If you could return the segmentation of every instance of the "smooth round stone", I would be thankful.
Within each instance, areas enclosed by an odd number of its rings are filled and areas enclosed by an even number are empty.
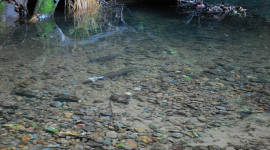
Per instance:
[[[18,101],[21,101],[23,98],[20,96],[16,98]]]
[[[72,115],[71,118],[75,120],[80,120],[80,117],[76,115]]]
[[[132,93],[130,92],[126,92],[125,95],[132,96]]]
[[[117,138],[117,132],[113,131],[110,131],[106,133],[106,137],[114,139],[115,138]]]
[[[60,102],[52,102],[51,101],[50,106],[55,107],[57,108],[62,106],[63,104]]]
[[[129,139],[124,143],[126,144],[122,147],[127,150],[137,149],[137,145],[136,142],[132,141],[134,140]]]
[[[231,77],[227,77],[226,79],[225,77],[225,80],[231,82],[235,82],[235,79]]]
[[[103,140],[103,145],[110,146],[111,144],[111,139],[107,137]]]
[[[173,133],[170,135],[174,138],[179,138],[183,137],[183,134],[181,133]]]
[[[75,147],[77,149],[82,149],[83,150],[84,149],[84,145],[82,144],[76,144]]]
[[[64,146],[68,146],[69,144],[69,143],[66,139],[62,138],[61,139],[61,145]]]
[[[201,116],[197,118],[199,121],[204,122],[208,120],[205,118],[205,117]]]
[[[166,138],[163,138],[158,140],[161,144],[166,144],[170,141]]]
[[[222,106],[216,106],[217,109],[222,110],[226,110],[226,107]]]
[[[139,87],[135,87],[134,90],[137,91],[141,91],[141,88]]]

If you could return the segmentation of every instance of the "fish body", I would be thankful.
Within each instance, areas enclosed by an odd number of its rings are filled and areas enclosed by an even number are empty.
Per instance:
[[[110,55],[98,58],[93,59],[89,59],[90,64],[91,63],[96,62],[103,62],[111,60],[116,58],[121,55],[118,54],[116,55]]]
[[[121,69],[117,71],[113,72],[106,73],[105,75],[95,77],[87,78],[94,82],[95,81],[101,79],[105,79],[109,78],[112,79],[112,78],[128,74],[129,73],[139,69],[138,67],[131,67],[129,68]]]

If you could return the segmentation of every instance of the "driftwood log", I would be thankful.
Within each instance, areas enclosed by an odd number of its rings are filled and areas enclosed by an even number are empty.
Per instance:
[[[200,21],[203,17],[205,19],[222,20],[227,16],[234,16],[245,17],[247,9],[244,9],[240,6],[231,6],[227,4],[223,3],[216,5],[212,5],[207,3],[202,0],[178,0],[178,11],[181,13],[188,13],[192,15],[190,19],[187,22],[188,25],[192,20],[195,17],[199,18],[198,19],[198,23],[200,23]]]

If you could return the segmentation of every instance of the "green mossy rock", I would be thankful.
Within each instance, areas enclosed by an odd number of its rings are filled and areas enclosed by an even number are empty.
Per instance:
[[[0,14],[1,14],[5,11],[5,7],[4,0],[0,0]]]

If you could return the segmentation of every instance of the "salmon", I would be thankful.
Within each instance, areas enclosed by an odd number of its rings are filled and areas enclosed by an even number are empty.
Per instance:
[[[100,79],[105,79],[109,78],[110,79],[124,75],[126,75],[131,72],[138,70],[139,70],[139,67],[128,67],[130,68],[121,69],[117,71],[113,72],[110,72],[105,74],[101,76],[93,77],[87,79],[89,79],[93,82]]]

